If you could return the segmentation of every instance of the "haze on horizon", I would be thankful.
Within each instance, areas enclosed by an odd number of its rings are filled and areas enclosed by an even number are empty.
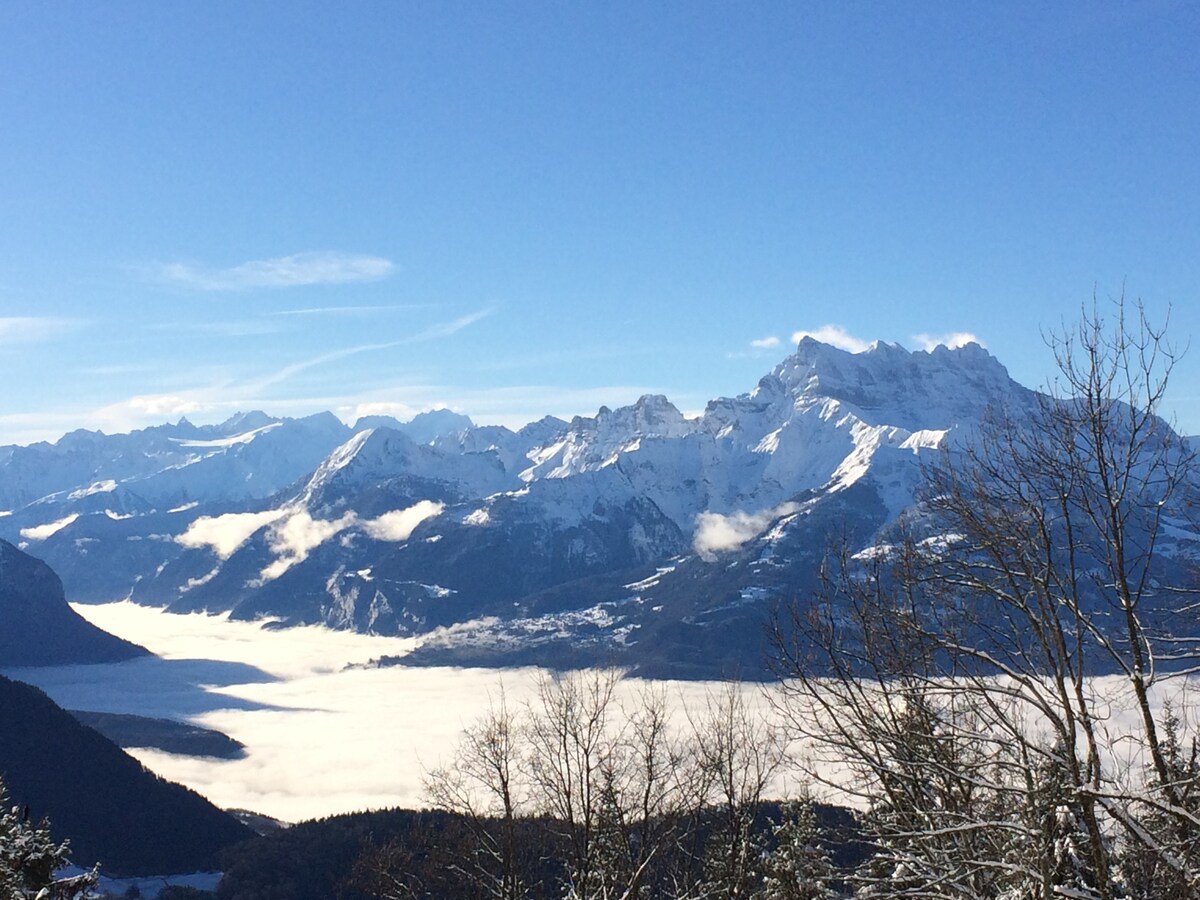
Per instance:
[[[854,351],[877,338],[913,348],[978,339],[1025,385],[1041,386],[1054,368],[1041,337],[1096,299],[1141,298],[1182,348],[1200,334],[1200,58],[1200,9],[1179,2],[897,6],[665,4],[445,6],[292,3],[171,5],[141,1],[79,7],[17,1],[0,9],[0,203],[0,371],[8,401],[0,411],[0,444],[52,439],[79,427],[119,432],[187,417],[206,424],[252,408],[291,417],[329,409],[344,419],[449,407],[482,422],[516,426],[550,413],[567,417],[662,392],[684,411],[749,389],[804,332]],[[1200,361],[1193,352],[1178,367],[1167,410],[1185,433],[1200,433]]]

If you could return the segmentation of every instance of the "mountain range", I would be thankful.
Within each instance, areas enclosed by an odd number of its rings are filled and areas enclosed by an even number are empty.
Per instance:
[[[380,416],[348,426],[329,413],[294,420],[247,412],[213,427],[182,421],[124,435],[77,431],[52,444],[0,448],[0,534],[53,565],[73,602],[131,599],[177,611],[228,610],[237,618],[273,617],[282,625],[307,623],[423,638],[404,664],[551,665],[622,664],[644,675],[692,677],[763,672],[763,626],[773,606],[811,592],[819,563],[834,538],[856,551],[871,546],[912,506],[926,464],[946,446],[968,439],[988,409],[1031,410],[1038,395],[1012,380],[1002,364],[977,344],[915,352],[884,342],[854,354],[807,338],[746,394],[711,401],[700,416],[687,417],[664,396],[646,395],[632,405],[566,421],[548,417],[515,431],[439,409],[404,423]],[[1193,552],[1197,535],[1177,529],[1169,539]]]

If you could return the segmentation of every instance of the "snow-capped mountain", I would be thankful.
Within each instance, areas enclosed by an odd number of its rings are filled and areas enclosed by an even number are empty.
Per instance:
[[[753,672],[761,663],[761,623],[771,604],[806,592],[833,533],[866,547],[913,502],[923,462],[946,443],[966,438],[990,406],[1028,411],[1037,395],[1012,381],[1002,365],[978,345],[913,352],[883,342],[855,355],[807,338],[747,394],[713,400],[699,417],[687,418],[664,396],[644,396],[633,405],[566,422],[549,417],[519,430],[479,425],[443,409],[408,423],[377,417],[348,428],[328,414],[293,421],[252,413],[208,429],[181,423],[115,437],[76,432],[56,443],[0,450],[0,535],[21,542],[60,571],[72,600],[124,598],[181,609],[229,609],[235,614],[427,637],[410,661],[487,664],[625,661],[651,673],[708,674],[734,667]]]

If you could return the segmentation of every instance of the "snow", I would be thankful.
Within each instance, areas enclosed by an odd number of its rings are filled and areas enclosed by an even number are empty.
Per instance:
[[[485,525],[489,522],[490,516],[488,510],[484,508],[480,508],[467,515],[463,520],[463,524],[474,526],[481,526]]]
[[[101,875],[97,887],[108,895],[119,897],[128,896],[131,889],[137,888],[137,896],[151,900],[158,897],[161,891],[169,886],[188,887],[202,891],[215,892],[222,875],[220,872],[209,872],[174,875],[144,876],[128,878],[112,878]],[[60,874],[67,876],[84,874],[84,870],[74,867],[68,867]]]
[[[108,493],[116,490],[117,486],[117,482],[111,479],[92,483],[86,487],[75,490],[68,494],[68,499],[73,500],[77,500],[100,493]]]
[[[664,574],[668,574],[676,570],[676,566],[670,565],[671,566],[657,567],[654,575],[640,581],[624,585],[628,589],[635,591],[643,591],[658,584]]]
[[[769,542],[782,538],[798,501],[819,503],[831,493],[866,481],[893,520],[910,505],[923,465],[955,433],[968,434],[990,402],[1018,408],[1033,395],[1009,380],[1003,367],[977,345],[910,353],[895,345],[877,344],[854,354],[807,339],[746,394],[712,400],[698,417],[686,417],[663,396],[647,395],[633,404],[570,421],[547,420],[516,432],[496,426],[468,427],[419,444],[384,420],[352,436],[339,422],[271,419],[261,412],[233,418],[220,429],[137,433],[123,438],[133,474],[109,478],[102,450],[115,439],[95,435],[72,438],[88,474],[67,487],[80,496],[110,482],[144,503],[184,515],[199,506],[208,515],[182,518],[172,539],[184,547],[211,549],[220,568],[256,533],[271,557],[251,564],[237,558],[239,584],[257,576],[259,586],[304,564],[303,577],[315,588],[344,566],[369,567],[391,550],[364,539],[399,544],[446,507],[429,498],[368,520],[358,511],[399,489],[406,498],[454,497],[453,516],[465,525],[505,530],[522,524],[563,529],[594,518],[616,522],[629,510],[639,517],[629,528],[630,545],[646,560],[678,549],[671,528],[660,529],[640,511],[657,509],[705,559],[763,537]],[[70,522],[69,515],[98,512],[63,494],[37,519],[25,506],[17,512],[23,538],[42,540]],[[146,537],[136,522],[95,534],[102,542]],[[5,469],[0,463],[0,504],[10,505]],[[153,579],[158,558],[134,575]],[[216,570],[183,586],[193,588],[216,577]],[[112,515],[146,510],[132,501]],[[443,537],[429,527],[421,536],[431,543]],[[464,537],[445,529],[447,548]],[[277,497],[268,510],[255,497]],[[313,459],[285,478],[310,451]],[[162,579],[179,578],[174,568],[162,572]],[[1180,532],[1176,545],[1192,541]]]

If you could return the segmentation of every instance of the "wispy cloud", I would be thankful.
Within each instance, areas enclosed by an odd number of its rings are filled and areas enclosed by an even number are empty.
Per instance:
[[[939,345],[944,345],[952,350],[970,343],[975,343],[986,346],[975,334],[967,332],[951,332],[940,335],[933,335],[925,333],[914,335],[912,339],[918,347],[927,351],[931,351]]]
[[[233,411],[237,401],[227,403],[221,398],[228,385],[213,385],[208,387],[161,393],[136,395],[80,414],[74,423],[74,427],[97,428],[107,433],[123,433],[133,429],[175,420],[183,416],[194,417]]]
[[[90,377],[101,377],[124,376],[154,372],[158,370],[159,366],[148,362],[124,362],[118,363],[86,367],[78,370],[78,374]]]
[[[429,308],[430,304],[395,304],[391,305],[370,305],[303,308],[276,311],[272,315],[279,316],[363,316],[400,311]]]
[[[851,353],[861,353],[869,348],[871,342],[865,341],[850,334],[841,325],[827,324],[813,330],[800,330],[793,333],[792,340],[794,344],[798,343],[807,336]]]
[[[176,537],[176,542],[187,548],[210,547],[220,559],[226,559],[230,556],[257,531],[285,515],[287,511],[280,509],[246,513],[229,513],[214,517],[203,516],[193,521],[183,534]]]
[[[179,333],[184,332],[234,338],[239,337],[255,337],[280,333],[285,328],[280,322],[267,319],[236,319],[234,320],[218,320],[157,323],[147,326],[149,330],[161,332]]]
[[[493,309],[480,310],[443,322],[434,324],[419,332],[393,340],[358,345],[339,349],[288,365],[263,377],[245,380],[225,376],[210,378],[209,384],[173,391],[137,395],[71,416],[60,416],[46,420],[42,428],[32,419],[27,422],[0,415],[0,427],[9,424],[21,440],[56,439],[65,429],[59,430],[58,423],[65,422],[71,427],[87,426],[110,432],[122,432],[187,416],[201,421],[249,408],[268,407],[277,412],[290,410],[303,414],[322,408],[344,410],[368,398],[272,396],[270,389],[311,369],[357,355],[450,337],[491,314]],[[416,410],[451,404],[432,398],[416,405]]]
[[[65,318],[32,316],[30,317],[0,317],[0,344],[31,343],[49,340],[75,329],[80,324],[77,320]]]
[[[399,344],[416,343],[450,336],[489,316],[494,312],[494,308],[485,308],[450,321],[436,324],[411,337],[398,342]]]
[[[776,348],[780,346],[781,342],[777,336],[772,335],[760,339],[752,340],[749,345],[754,349],[763,350],[768,350]]]
[[[126,404],[132,410],[144,416],[155,417],[167,416],[172,417],[199,411],[204,406],[200,401],[190,397],[170,394],[138,395],[129,399]]]
[[[166,279],[195,289],[209,291],[238,291],[259,288],[278,288],[377,281],[394,273],[395,266],[390,260],[375,256],[327,251],[302,253],[276,258],[250,261],[228,268],[211,267],[181,262],[167,263],[158,267],[158,274]]]
[[[364,344],[332,351],[285,367],[253,384],[252,389],[257,391],[269,386],[283,382],[309,369],[360,354],[414,344],[451,336],[490,315],[494,311],[490,308],[477,311],[450,321],[433,325],[418,333],[390,341]]]

